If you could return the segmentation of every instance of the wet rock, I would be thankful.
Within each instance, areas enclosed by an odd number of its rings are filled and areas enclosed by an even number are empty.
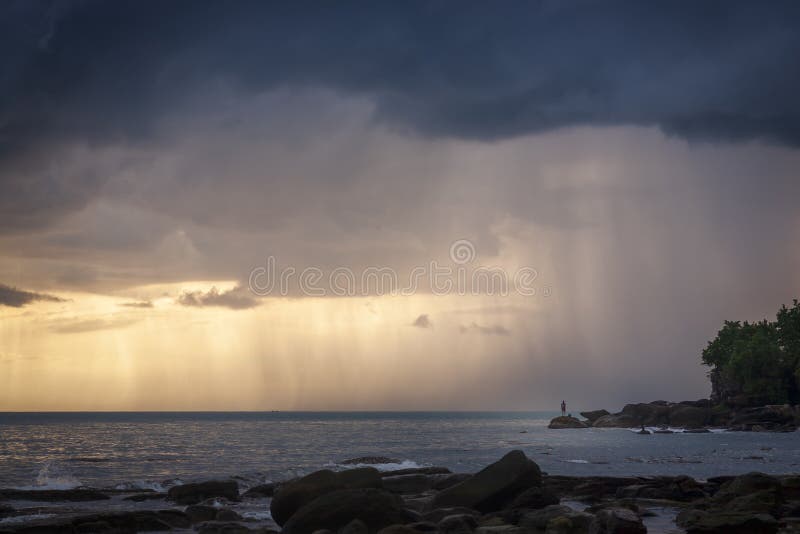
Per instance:
[[[243,497],[252,498],[261,498],[272,497],[275,491],[276,487],[276,483],[265,483],[249,488],[245,493],[244,491]]]
[[[707,497],[702,485],[687,475],[678,477],[656,477],[644,480],[640,483],[618,488],[615,495],[617,499],[635,499],[633,498],[667,500],[687,502]]]
[[[620,507],[618,508],[607,508],[599,511],[592,522],[589,531],[592,534],[646,534],[647,530],[639,516],[629,509]]]
[[[544,477],[543,486],[550,491],[560,497],[567,496],[586,501],[596,501],[606,498],[615,497],[618,489],[623,487],[646,483],[648,479],[636,477],[611,477],[597,476],[581,477],[571,476],[552,475]]]
[[[601,417],[609,415],[611,413],[604,409],[600,409],[602,410],[597,410],[584,412],[580,412],[580,415],[586,419],[592,424]]]
[[[413,529],[418,532],[437,532],[438,528],[436,524],[429,521],[415,521],[407,524],[407,526]]]
[[[683,404],[679,404],[670,408],[669,413],[669,424],[674,427],[689,428],[700,428],[709,423],[711,412],[706,408],[702,408]]]
[[[499,510],[517,495],[526,489],[533,486],[540,486],[542,482],[541,472],[537,464],[525,456],[522,451],[516,450],[510,452],[498,461],[490,465],[466,480],[442,491],[433,498],[432,505],[437,508],[452,506],[463,506],[476,509],[484,513]]]
[[[365,489],[347,489],[330,492],[319,497],[299,508],[283,526],[282,534],[305,534],[321,528],[339,529],[356,519],[362,521],[372,533],[393,524],[404,524],[413,519],[413,515],[404,509],[403,501],[397,496],[384,490],[371,488]]]
[[[625,414],[610,414],[599,418],[593,423],[592,427],[605,428],[631,428],[639,426],[639,423],[637,418],[631,415]]]
[[[243,518],[235,511],[231,509],[227,508],[223,508],[217,511],[216,518],[217,521],[239,521]]]
[[[106,500],[111,498],[104,493],[90,489],[47,490],[29,490],[7,489],[0,489],[0,500],[19,500],[41,502],[56,502],[60,501],[75,502],[80,502]]]
[[[166,499],[166,493],[150,492],[141,493],[128,496],[123,498],[123,500],[131,501],[136,502],[141,502],[149,500],[155,500]]]
[[[624,407],[621,414],[629,416],[637,422],[634,426],[646,425],[649,426],[656,426],[668,424],[670,410],[670,406],[665,401],[657,401],[650,403],[643,403],[629,404]]]
[[[359,519],[355,519],[349,523],[339,531],[339,534],[369,534],[369,530],[366,524]]]
[[[409,474],[382,478],[384,488],[395,493],[408,494],[420,493],[432,489],[436,483],[442,481],[442,475]]]
[[[343,471],[337,473],[329,470],[318,471],[301,478],[290,481],[282,485],[275,491],[270,508],[272,516],[277,524],[282,525],[302,506],[321,496],[335,491],[347,489],[382,488],[382,482],[379,472],[373,467],[365,467]]]
[[[693,434],[691,433],[697,434],[706,433],[710,433],[710,430],[706,428],[699,428],[695,429],[685,429],[682,433]]]
[[[197,523],[214,520],[216,518],[218,509],[207,505],[191,505],[186,507],[184,512],[188,517],[191,523]]]
[[[470,478],[473,475],[466,473],[456,473],[442,477],[438,481],[434,483],[433,489],[440,491],[460,483]]]
[[[197,532],[204,534],[278,534],[276,531],[264,528],[258,528],[252,529],[245,525],[233,522],[217,521],[209,521],[196,527]]]
[[[185,484],[170,488],[167,494],[168,499],[179,504],[196,504],[206,499],[220,497],[233,501],[239,501],[238,485],[236,481],[205,481],[207,482]]]
[[[542,508],[551,505],[559,504],[559,498],[552,492],[542,487],[535,486],[525,490],[519,494],[507,505],[506,509],[524,509],[533,510]]]
[[[567,506],[559,505],[552,505],[536,511],[528,513],[521,517],[519,523],[519,527],[526,528],[538,532],[551,532],[575,534],[588,532],[588,529],[594,517],[590,514],[576,511]]]
[[[590,426],[585,423],[581,421],[576,418],[569,416],[559,416],[551,420],[548,426],[549,429],[563,429],[586,428]]]
[[[478,523],[474,516],[470,514],[456,514],[454,515],[448,515],[441,519],[437,525],[439,531],[443,534],[470,534],[478,525]]]
[[[451,507],[449,508],[443,508],[432,510],[424,514],[423,517],[426,521],[437,523],[445,517],[452,515],[461,515],[468,514],[478,517],[481,513],[476,510],[465,507]]]
[[[425,531],[416,530],[410,526],[404,525],[391,525],[380,530],[377,534],[418,534]]]
[[[703,511],[692,510],[688,512],[681,512],[678,516],[678,524],[686,530],[687,534],[773,534],[777,532],[779,525],[776,519],[768,514],[733,513],[729,512],[717,512],[711,513]]]

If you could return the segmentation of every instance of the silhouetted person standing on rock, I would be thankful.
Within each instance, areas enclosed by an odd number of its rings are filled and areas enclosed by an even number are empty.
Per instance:
[[[563,417],[566,413],[566,404],[565,400],[562,400],[561,407],[561,411]]]

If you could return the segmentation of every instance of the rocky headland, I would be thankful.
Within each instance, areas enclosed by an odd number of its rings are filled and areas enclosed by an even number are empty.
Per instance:
[[[408,534],[425,533],[462,534],[645,534],[649,517],[670,509],[678,525],[690,534],[733,534],[790,533],[800,525],[800,476],[770,476],[760,473],[716,477],[702,482],[686,476],[635,477],[573,476],[548,475],[521,451],[515,450],[475,474],[455,474],[440,466],[383,473],[372,467],[358,467],[341,471],[321,470],[299,478],[258,486],[241,493],[236,481],[227,480],[178,485],[166,493],[146,492],[137,496],[163,500],[163,508],[151,510],[115,511],[78,515],[73,514],[19,523],[0,524],[0,533],[75,533],[92,532],[119,533],[181,531],[210,533],[357,534]],[[13,507],[9,502],[35,502],[107,500],[120,494],[78,488],[74,490],[0,490],[0,518],[7,518],[31,512]],[[229,506],[247,499],[264,499],[278,528],[261,527],[235,513]],[[125,499],[136,500],[137,495],[125,495]]]
[[[577,428],[623,428],[656,427],[655,432],[670,432],[669,428],[678,428],[696,432],[712,429],[724,429],[730,431],[750,431],[795,432],[800,424],[800,405],[787,405],[741,406],[718,404],[714,405],[708,398],[695,401],[671,402],[663,401],[629,404],[616,414],[601,410],[581,412],[583,420],[570,416],[562,416],[552,419],[548,428],[554,429]]]

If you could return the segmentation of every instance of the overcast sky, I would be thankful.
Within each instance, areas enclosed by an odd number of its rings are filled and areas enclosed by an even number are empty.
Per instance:
[[[726,319],[761,319],[800,296],[800,4],[793,2],[294,2],[19,2],[0,3],[0,409],[556,409],[563,397],[572,409],[619,408],[626,402],[704,397],[710,392],[699,352]],[[294,285],[285,296],[250,291],[251,272],[267,266],[272,257],[277,269],[347,269],[357,275],[370,267],[390,268],[404,281],[419,266],[495,267],[512,276],[522,268],[534,271],[533,294],[440,294],[425,286],[407,294],[309,295]],[[465,264],[450,257],[454,241],[472,248]]]

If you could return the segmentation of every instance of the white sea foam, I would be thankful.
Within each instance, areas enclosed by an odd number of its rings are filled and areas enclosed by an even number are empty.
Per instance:
[[[691,432],[687,429],[680,427],[672,427],[650,426],[645,426],[645,429],[652,433],[658,431],[662,431],[667,430],[673,433],[686,433],[695,434],[698,432]],[[722,428],[709,428],[709,433],[719,433],[726,432],[726,429]],[[641,427],[633,427],[628,429],[630,432],[637,433],[641,432]]]
[[[246,511],[241,513],[243,518],[248,519],[259,521],[265,521],[272,520],[271,512],[267,511]]]
[[[587,460],[579,459],[567,459],[569,460],[565,460],[563,461],[570,463],[583,464],[587,464],[591,463]]]
[[[113,487],[117,490],[151,490],[162,493],[166,492],[166,488],[159,482],[146,480],[139,480],[137,481],[120,483]]]
[[[376,464],[368,463],[346,464],[332,463],[327,464],[326,467],[341,469],[350,469],[366,467],[373,467],[380,471],[391,471],[403,469],[418,468],[425,467],[411,460],[402,460],[401,462],[387,463],[380,463]]]
[[[24,486],[20,486],[16,489],[29,490],[39,490],[43,489],[54,490],[64,490],[77,488],[83,485],[81,481],[68,472],[53,462],[46,462],[40,469],[33,485]]]

